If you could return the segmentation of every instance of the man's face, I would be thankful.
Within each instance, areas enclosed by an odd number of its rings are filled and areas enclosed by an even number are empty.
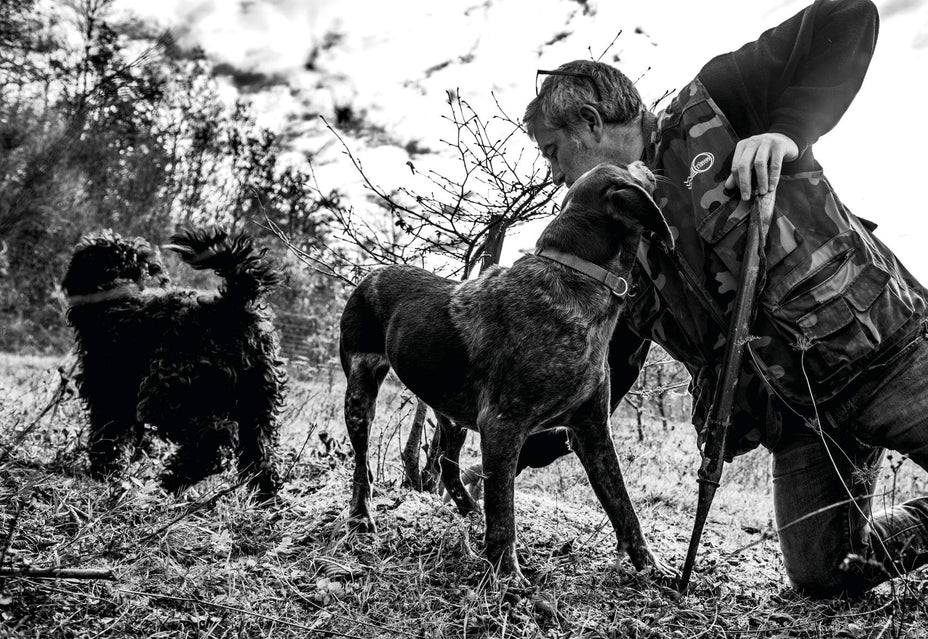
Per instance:
[[[535,142],[540,151],[549,164],[554,185],[565,184],[569,187],[585,172],[604,161],[613,162],[617,160],[602,141],[595,138],[591,130],[585,127],[572,133],[566,129],[551,129],[541,122],[534,127]]]
[[[583,131],[576,133],[572,136],[566,129],[553,129],[540,122],[535,128],[535,141],[539,150],[549,165],[553,182],[557,187],[564,183],[569,187],[584,173],[596,164],[587,159],[589,147]]]

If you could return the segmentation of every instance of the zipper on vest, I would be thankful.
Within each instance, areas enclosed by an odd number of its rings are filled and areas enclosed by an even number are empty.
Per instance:
[[[832,257],[813,272],[791,287],[781,298],[777,304],[778,309],[811,292],[820,286],[826,283],[840,271],[851,259],[854,253],[853,246]]]

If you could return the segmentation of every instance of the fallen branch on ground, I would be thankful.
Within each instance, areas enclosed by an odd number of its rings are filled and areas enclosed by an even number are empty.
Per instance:
[[[98,579],[115,580],[115,575],[111,569],[105,568],[42,568],[26,567],[20,568],[0,567],[0,577],[18,577],[42,579]]]

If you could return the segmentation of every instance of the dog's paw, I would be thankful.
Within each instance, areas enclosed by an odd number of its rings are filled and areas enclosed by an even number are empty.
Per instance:
[[[270,511],[273,511],[284,506],[286,504],[286,500],[281,495],[276,492],[255,491],[254,496],[255,504]]]
[[[473,512],[481,513],[482,511],[478,502],[483,498],[483,483],[484,477],[481,464],[477,464],[461,471],[460,477],[461,481],[458,486],[444,484],[442,488],[443,503],[454,502],[462,516],[466,516]]]
[[[458,510],[459,514],[465,517],[473,513],[483,513],[479,504],[470,493],[463,489],[449,491],[446,487],[442,487],[442,500],[444,504],[454,503]]]
[[[163,490],[170,495],[177,497],[187,488],[189,484],[176,476],[175,474],[168,472],[160,474],[159,479],[159,483]]]
[[[514,565],[503,566],[486,559],[486,571],[484,574],[484,579],[498,587],[502,587],[508,590],[513,589],[527,589],[531,587],[532,583],[525,575],[518,563]]]
[[[646,546],[634,550],[628,549],[629,556],[641,576],[647,577],[659,584],[668,587],[674,587],[678,583],[681,576],[680,572],[672,565],[668,563],[655,554]]]
[[[356,534],[373,534],[377,532],[374,520],[369,514],[357,514],[349,517],[348,520],[347,525],[349,532]]]
[[[681,574],[676,568],[660,559],[655,557],[655,563],[651,566],[645,569],[649,573],[651,578],[659,585],[669,588],[676,588],[681,578]]]
[[[275,477],[270,479],[259,479],[253,483],[255,490],[255,497],[258,503],[265,505],[272,505],[276,503],[282,503],[279,496],[279,492],[281,487],[281,482]]]
[[[639,575],[645,578],[655,584],[666,588],[676,590],[678,587],[681,577],[681,573],[672,565],[653,555],[652,556],[653,563],[639,570]]]

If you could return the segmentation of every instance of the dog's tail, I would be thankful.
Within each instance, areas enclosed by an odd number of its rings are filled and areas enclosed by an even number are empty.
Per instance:
[[[211,269],[226,281],[220,292],[224,298],[246,303],[257,299],[282,281],[282,277],[275,267],[271,259],[266,256],[267,249],[256,250],[251,238],[241,233],[231,235],[219,228],[214,227],[202,230],[186,229],[172,236],[164,247],[177,252],[188,265],[198,270]]]

